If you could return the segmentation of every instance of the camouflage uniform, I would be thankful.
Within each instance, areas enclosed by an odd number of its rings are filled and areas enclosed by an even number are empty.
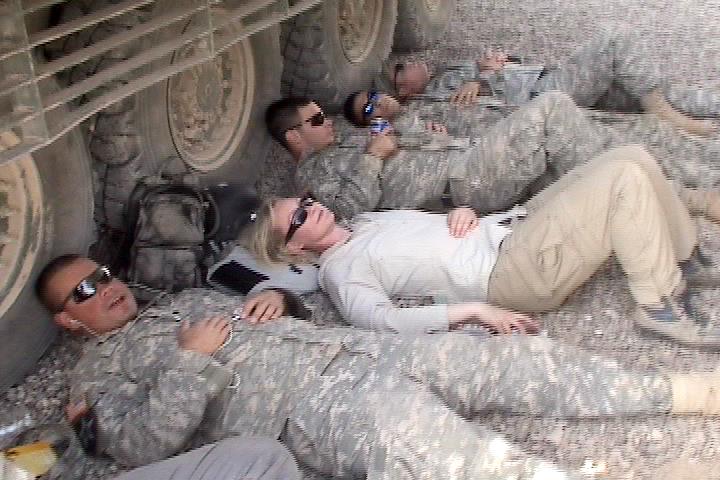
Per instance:
[[[453,205],[470,205],[482,212],[501,210],[526,200],[576,166],[613,147],[628,144],[644,144],[663,167],[667,176],[689,186],[707,187],[719,184],[720,176],[717,160],[720,156],[720,142],[684,136],[652,115],[605,114],[580,110],[567,94],[548,91],[504,117],[503,112],[480,107],[461,109],[439,103],[423,104],[412,103],[396,123],[406,146],[396,155],[384,161],[364,153],[367,131],[340,129],[340,144],[313,154],[298,165],[295,180],[300,188],[311,190],[319,200],[341,217],[348,218],[358,213],[383,208],[422,208],[442,210],[441,197],[449,186]],[[467,138],[471,146],[465,149],[426,150],[422,130],[425,120],[448,121],[455,138]],[[451,127],[460,123],[468,126],[462,131]],[[449,121],[448,111],[457,115]]]
[[[232,336],[212,358],[179,349],[176,338],[179,321],[234,311],[238,300],[213,291],[184,291],[168,305],[154,308],[116,332],[89,341],[85,353],[72,375],[72,398],[85,394],[99,420],[99,443],[102,451],[127,464],[142,464],[170,456],[192,442],[214,441],[237,433],[281,437],[299,461],[337,478],[400,479],[426,479],[537,478],[580,478],[519,450],[498,434],[467,422],[463,417],[485,411],[558,416],[597,416],[669,412],[672,403],[669,378],[659,373],[635,374],[610,361],[538,337],[506,336],[483,341],[469,335],[405,336],[343,328],[320,328],[290,317],[256,326],[234,321]]]
[[[665,64],[658,64],[650,60],[652,45],[647,44],[648,40],[628,31],[600,30],[589,43],[578,49],[566,64],[549,72],[536,83],[534,91],[541,92],[555,90],[561,90],[571,95],[578,105],[586,107],[596,106],[611,110],[636,111],[640,109],[639,99],[654,89],[660,89],[671,104],[679,110],[694,116],[718,116],[720,112],[720,93],[706,89],[669,84],[662,69]]]
[[[588,43],[577,50],[565,65],[549,70],[536,82],[534,89],[536,93],[559,90],[569,94],[578,105],[585,107],[599,107],[609,110],[640,111],[639,99],[656,88],[661,89],[670,103],[679,110],[694,116],[718,116],[720,112],[720,92],[693,86],[670,84],[665,79],[667,75],[661,70],[664,65],[652,62],[648,53],[653,47],[637,34],[624,30],[602,29],[596,33]],[[492,79],[492,74],[480,72],[475,59],[437,67],[438,73],[430,81],[425,90],[424,98],[436,101],[446,101],[463,83],[484,77]],[[375,89],[396,94],[392,79],[393,68],[384,68],[375,79]]]

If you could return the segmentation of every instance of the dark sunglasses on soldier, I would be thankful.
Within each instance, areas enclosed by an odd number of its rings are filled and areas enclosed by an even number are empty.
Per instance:
[[[67,303],[72,298],[76,304],[80,304],[95,296],[98,290],[98,285],[103,284],[108,284],[112,281],[113,276],[109,269],[105,266],[99,266],[96,270],[85,278],[79,283],[74,288],[61,304],[61,310]]]
[[[368,92],[368,97],[367,101],[363,107],[363,117],[370,117],[374,112],[380,97],[379,93],[373,91]]]
[[[304,224],[307,219],[308,214],[307,209],[309,207],[316,201],[311,193],[307,193],[300,199],[298,208],[293,213],[288,231],[285,240],[285,244],[287,244],[298,229]]]
[[[287,129],[290,130],[301,127],[305,123],[310,123],[310,125],[315,127],[322,126],[325,122],[326,118],[324,112],[320,111],[310,117],[302,122]]]

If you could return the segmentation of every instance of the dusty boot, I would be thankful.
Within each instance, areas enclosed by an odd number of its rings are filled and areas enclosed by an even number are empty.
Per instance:
[[[660,118],[665,120],[677,127],[691,134],[702,136],[710,136],[717,133],[717,126],[711,121],[695,119],[675,109],[666,99],[660,90],[656,89],[641,98],[641,104],[646,112],[655,114]]]
[[[656,480],[696,480],[700,479],[707,480],[720,480],[720,464],[716,461],[701,461],[689,458],[678,458],[660,467],[652,476]]]
[[[720,372],[708,372],[706,373],[672,374],[670,378],[672,390],[672,404],[671,413],[676,414],[700,414],[710,416],[720,415]]]
[[[703,253],[702,249],[697,245],[689,259],[679,264],[684,278],[690,287],[716,287],[720,286],[720,266],[711,258]]]
[[[679,195],[691,214],[701,215],[713,222],[720,224],[720,192],[713,190],[683,187],[679,189]]]
[[[661,305],[641,305],[635,310],[634,319],[637,326],[641,328],[663,336],[685,345],[693,347],[720,348],[720,331],[695,318],[694,312],[685,307],[691,303],[682,298],[686,294],[690,294],[687,290],[674,297],[663,297]]]

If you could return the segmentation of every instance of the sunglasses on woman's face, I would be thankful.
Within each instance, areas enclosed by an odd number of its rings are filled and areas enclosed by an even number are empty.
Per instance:
[[[368,97],[367,101],[363,107],[363,117],[369,117],[373,114],[378,103],[380,97],[379,93],[372,91],[368,92]]]
[[[307,209],[309,207],[316,201],[311,193],[307,193],[300,199],[298,208],[293,212],[290,225],[285,240],[285,244],[287,244],[298,229],[306,222],[308,214]]]
[[[62,303],[60,311],[62,311],[67,303],[71,298],[76,304],[80,304],[95,296],[98,290],[98,285],[103,284],[108,284],[112,281],[113,276],[107,266],[99,266],[96,270],[85,278],[79,283],[74,288],[68,295]]]

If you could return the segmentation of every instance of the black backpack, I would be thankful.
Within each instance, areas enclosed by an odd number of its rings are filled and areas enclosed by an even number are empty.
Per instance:
[[[129,283],[174,292],[187,288],[204,286],[208,267],[217,262],[227,246],[235,240],[241,228],[250,221],[251,215],[259,206],[259,199],[254,189],[247,185],[238,183],[215,185],[200,189],[198,177],[192,174],[150,176],[141,180],[135,188],[129,199],[125,214],[126,225],[124,245],[120,253],[124,259],[122,269],[126,271]]]
[[[213,208],[213,201],[207,193],[183,177],[148,177],[139,182],[130,197],[126,211],[126,238],[130,244],[126,249],[128,281],[163,290],[175,292],[185,288],[202,286],[204,277],[203,261],[206,238],[216,226],[207,224],[208,211]]]

